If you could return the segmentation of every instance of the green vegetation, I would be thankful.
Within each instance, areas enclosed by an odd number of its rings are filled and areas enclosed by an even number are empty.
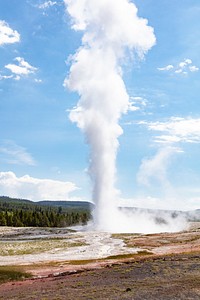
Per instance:
[[[3,267],[5,266],[0,266],[0,284],[8,281],[12,281],[21,280],[23,279],[32,277],[32,275],[28,273],[27,273],[20,269],[12,266],[7,267],[9,266]]]
[[[141,251],[139,251],[135,253],[123,254],[114,255],[106,257],[106,259],[124,259],[133,258],[139,256],[152,255],[153,253],[149,251],[143,250]]]
[[[19,255],[30,254],[35,254],[53,250],[59,251],[66,248],[73,247],[79,247],[85,245],[83,242],[79,241],[72,241],[64,239],[48,239],[50,240],[24,241],[0,242],[0,255],[3,256]]]
[[[80,201],[77,206],[73,203],[73,206],[66,205],[67,202],[63,201],[54,203],[49,201],[42,204],[34,202],[27,200],[17,199],[6,197],[0,197],[0,226],[27,227],[63,227],[75,225],[80,224],[86,224],[91,217],[90,209],[85,205],[81,206]],[[57,205],[62,204],[62,207]]]
[[[102,258],[93,259],[79,260],[71,260],[69,261],[70,265],[86,265],[92,263],[96,263],[108,260],[118,260],[129,259],[133,258],[136,259],[142,256],[146,256],[153,255],[153,253],[149,251],[145,250],[141,251],[139,251],[135,253],[127,253],[115,255],[109,256]]]

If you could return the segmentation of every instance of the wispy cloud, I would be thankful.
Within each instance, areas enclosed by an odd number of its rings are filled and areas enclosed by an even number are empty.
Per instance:
[[[136,176],[137,182],[142,188],[142,193],[141,193],[143,201],[138,205],[144,205],[144,207],[158,208],[163,209],[184,209],[184,206],[187,204],[187,200],[185,205],[183,203],[183,197],[182,200],[177,192],[177,189],[171,181],[171,175],[174,173],[171,173],[172,161],[173,163],[177,156],[184,152],[179,147],[171,145],[165,145],[158,148],[154,155],[147,157],[143,158]],[[143,188],[145,185],[145,189]]]
[[[147,104],[147,100],[144,98],[140,96],[134,96],[130,97],[128,109],[129,111],[133,111],[140,110],[141,108],[146,106]]]
[[[164,67],[162,67],[156,68],[160,71],[168,71],[174,69],[174,66],[172,65],[168,65]]]
[[[71,182],[60,181],[48,179],[40,179],[36,178],[26,175],[21,177],[17,177],[14,172],[0,172],[0,195],[6,195],[12,197],[22,198],[32,200],[74,200],[68,195],[79,188],[73,183]]]
[[[31,154],[27,152],[26,148],[23,147],[18,145],[14,142],[10,140],[6,140],[8,141],[3,141],[0,145],[0,160],[1,162],[5,162],[9,164],[16,164],[35,165],[36,163]]]
[[[37,83],[42,83],[43,82],[42,79],[37,79],[37,77],[34,81]]]
[[[48,8],[53,6],[57,4],[57,2],[55,1],[45,1],[45,2],[37,6],[39,9],[48,9]]]
[[[167,202],[165,197],[161,197],[145,195],[141,195],[133,198],[127,199],[120,199],[119,204],[119,206],[123,207],[132,207],[145,208],[150,209],[148,208],[159,210],[157,209],[164,210],[182,210],[180,211],[194,210],[199,209],[200,197],[199,198],[200,191],[195,191],[196,196],[193,196],[194,192],[194,189],[190,190],[191,189],[187,187],[185,188],[181,187],[178,191],[178,195],[170,195],[170,197],[167,197]]]
[[[196,66],[192,64],[192,60],[190,59],[184,59],[184,60],[177,64],[178,65],[173,65],[171,64],[164,67],[158,67],[157,69],[160,71],[164,71],[173,73],[178,74],[182,74],[187,75],[188,73],[195,72],[199,71],[199,67]]]
[[[135,102],[131,101],[129,101],[128,110],[129,111],[135,111],[141,109],[139,107],[135,105]]]
[[[13,75],[0,75],[0,80],[4,80],[13,78]]]
[[[137,179],[138,183],[144,185],[149,186],[152,180],[153,180],[155,184],[156,182],[163,186],[165,189],[170,187],[169,180],[168,182],[167,175],[167,169],[169,164],[171,160],[172,155],[181,152],[179,148],[175,147],[167,146],[169,147],[160,148],[154,156],[150,158],[147,158],[143,159],[141,164],[137,175]]]
[[[21,57],[16,57],[14,60],[18,63],[16,64],[9,64],[5,65],[5,68],[9,70],[15,75],[14,79],[17,80],[19,80],[22,76],[26,76],[30,74],[35,73],[37,70],[37,68],[32,66]]]
[[[185,195],[181,194],[177,187],[174,187],[173,182],[170,182],[170,177],[169,173],[171,172],[170,166],[171,166],[172,159],[184,152],[182,148],[184,143],[200,143],[200,118],[193,118],[189,117],[185,118],[177,117],[173,117],[163,122],[159,121],[155,122],[150,122],[144,121],[137,123],[147,127],[149,131],[153,131],[153,136],[154,146],[156,146],[156,150],[155,154],[149,157],[144,158],[141,162],[137,175],[137,181],[140,185],[144,185],[148,188],[150,193],[154,195],[160,195],[161,198],[166,199],[170,202],[171,207],[173,207],[173,202],[175,201],[181,206],[181,200]],[[185,199],[185,206],[189,202]]]
[[[194,66],[189,66],[189,70],[192,72],[196,72],[199,71],[199,68],[193,65]]]
[[[169,121],[163,122],[140,122],[140,124],[143,124],[147,126],[149,130],[157,132],[164,133],[161,135],[157,135],[155,138],[155,142],[162,143],[176,143],[180,142],[195,143],[200,143],[200,118],[188,118],[173,117],[168,120]]]
[[[8,44],[12,44],[20,41],[20,35],[17,31],[10,28],[9,24],[4,21],[5,20],[0,20],[0,45]]]

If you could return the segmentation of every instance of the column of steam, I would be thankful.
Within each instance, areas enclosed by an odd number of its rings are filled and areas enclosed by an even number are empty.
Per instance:
[[[73,57],[69,75],[64,84],[67,88],[78,93],[80,97],[77,107],[72,110],[70,114],[70,118],[84,133],[88,144],[90,148],[90,164],[89,171],[93,186],[93,200],[96,206],[94,216],[95,226],[101,230],[114,231],[115,222],[119,222],[117,215],[117,201],[118,193],[115,187],[116,173],[116,158],[118,146],[118,138],[123,132],[118,123],[122,114],[128,111],[129,98],[122,77],[122,71],[121,66],[124,56],[131,52],[135,52],[141,58],[155,44],[155,37],[152,28],[147,25],[147,20],[137,17],[137,9],[134,4],[127,0],[64,0],[68,14],[71,16],[73,30],[83,30],[82,44]]]

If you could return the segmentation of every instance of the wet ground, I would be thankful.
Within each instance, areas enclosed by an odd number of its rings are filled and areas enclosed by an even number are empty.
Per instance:
[[[131,299],[135,300],[140,299],[160,300],[189,299],[200,299],[200,223],[191,224],[189,230],[177,233],[166,233],[142,235],[129,234],[112,236],[104,233],[74,233],[77,237],[88,244],[86,249],[84,245],[65,250],[65,254],[69,250],[71,254],[63,260],[49,260],[35,264],[31,263],[25,264],[25,269],[32,272],[37,278],[18,282],[3,283],[0,287],[0,299],[4,300],[14,300],[18,299],[27,300],[34,299],[42,300],[77,299]],[[4,242],[15,239],[12,233],[2,234],[1,238]],[[21,257],[17,254],[18,259],[15,261],[15,265],[19,264]],[[20,239],[18,230],[16,239]],[[75,261],[72,254],[75,249],[74,254],[76,258]],[[137,253],[133,252],[138,248],[140,249]],[[72,234],[66,231],[65,234]],[[25,237],[24,232],[21,236]],[[96,242],[96,248],[93,246]],[[31,235],[32,240],[34,235]],[[83,260],[85,256],[87,259]]]
[[[53,229],[45,228],[10,228],[0,227],[0,266],[7,265],[16,265],[47,263],[52,261],[61,262],[79,260],[86,260],[106,258],[108,256],[121,254],[136,253],[140,248],[133,246],[127,248],[126,245],[121,237],[114,237],[112,234],[104,232],[88,231],[90,232],[84,231],[74,232],[67,229],[59,228],[61,229],[51,228]]]

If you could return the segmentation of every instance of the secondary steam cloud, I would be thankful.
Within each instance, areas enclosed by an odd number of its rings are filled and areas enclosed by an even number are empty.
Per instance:
[[[78,104],[70,113],[70,119],[75,122],[85,135],[88,144],[90,148],[90,163],[89,172],[93,186],[93,199],[96,207],[94,215],[95,226],[99,229],[109,231],[128,231],[135,230],[131,226],[130,218],[117,208],[118,192],[115,187],[116,175],[116,160],[117,150],[119,145],[118,138],[123,132],[119,124],[119,120],[122,114],[127,112],[129,105],[129,97],[122,76],[122,66],[125,57],[138,57],[142,59],[155,43],[156,39],[154,33],[153,28],[149,26],[147,20],[137,16],[137,7],[131,1],[125,0],[103,0],[99,1],[89,0],[65,0],[66,9],[71,18],[73,30],[83,32],[82,40],[82,44],[72,58],[72,63],[69,74],[64,83],[67,88],[79,94],[80,98]]]

